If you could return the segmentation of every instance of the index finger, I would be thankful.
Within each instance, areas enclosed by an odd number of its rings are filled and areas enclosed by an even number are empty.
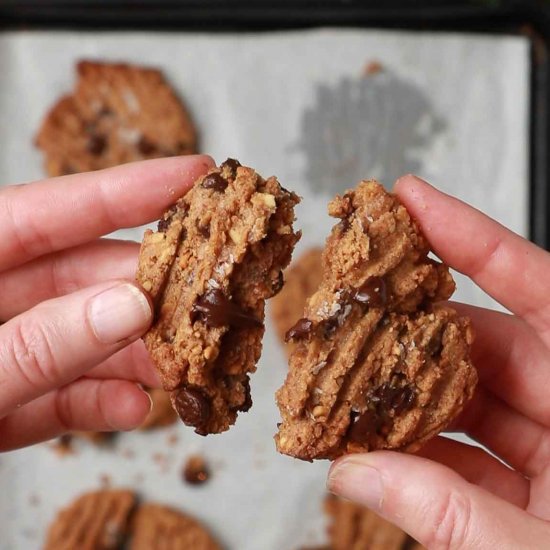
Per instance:
[[[47,253],[84,243],[118,229],[141,225],[158,218],[165,209],[172,204],[191,186],[195,179],[213,165],[213,161],[209,156],[197,155],[151,160],[128,164],[104,170],[49,179],[22,185],[0,188],[0,217],[3,233],[0,242],[0,269],[10,268]]]
[[[550,254],[516,234],[474,208],[457,199],[443,193],[417,177],[409,175],[398,180],[395,190],[400,199],[418,222],[436,254],[451,267],[471,278],[484,290],[504,306],[524,319],[541,334],[550,330],[550,280],[546,275],[550,270]]]

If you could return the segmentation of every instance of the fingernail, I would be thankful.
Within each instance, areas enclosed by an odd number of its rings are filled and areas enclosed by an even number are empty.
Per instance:
[[[358,459],[357,458],[340,460],[332,465],[328,474],[327,487],[329,491],[340,496],[362,504],[376,511],[381,509],[383,498],[383,488],[381,476],[378,470],[364,463],[364,459]]]
[[[148,397],[150,405],[149,410],[149,415],[153,410],[154,405],[153,400],[151,394],[147,391],[145,389],[141,388],[143,392]]]
[[[114,344],[129,338],[141,335],[148,327],[151,321],[152,313],[148,300],[138,288],[128,283],[124,283],[106,290],[92,298],[88,307],[88,313],[91,326],[98,340],[105,344]]]

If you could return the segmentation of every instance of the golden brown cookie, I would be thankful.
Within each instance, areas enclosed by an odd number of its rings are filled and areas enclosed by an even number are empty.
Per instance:
[[[297,196],[281,187],[275,176],[265,180],[254,171],[229,158],[221,166],[198,178],[192,189],[167,211],[159,223],[157,232],[146,231],[140,252],[137,280],[151,296],[155,310],[155,320],[144,338],[145,344],[158,371],[165,390],[171,392],[173,405],[183,421],[201,435],[223,432],[234,423],[239,411],[247,411],[251,406],[249,375],[254,371],[261,352],[265,301],[282,289],[282,271],[289,262],[293,248],[299,237],[292,227]]]
[[[133,510],[136,501],[134,493],[128,490],[102,490],[82,495],[70,505],[60,512],[50,527],[45,546],[45,550],[108,550],[121,548],[127,534],[129,518]]]
[[[429,245],[403,205],[377,182],[364,180],[354,190],[334,199],[329,206],[329,214],[342,220],[332,229],[323,254],[323,280],[318,290],[308,301],[304,315],[287,334],[297,344],[290,358],[290,368],[286,381],[276,396],[283,420],[275,441],[280,452],[302,459],[333,458],[345,453],[384,449],[413,451],[448,425],[472,396],[477,380],[477,375],[469,356],[472,335],[469,320],[458,316],[451,308],[434,305],[436,301],[448,299],[454,290],[454,283],[446,266],[428,257]]]
[[[132,534],[129,550],[221,550],[221,547],[214,539],[202,524],[187,515],[168,507],[155,504],[143,504],[138,509],[132,520]]]
[[[36,137],[36,145],[44,152],[46,173],[53,176],[96,170],[138,160],[195,153],[197,139],[196,132],[186,108],[176,96],[160,71],[155,69],[124,64],[81,61],[77,66],[77,81],[74,93],[63,97],[47,114]]]
[[[330,519],[328,531],[331,550],[408,550],[411,544],[416,544],[416,550],[421,550],[423,547],[417,543],[403,531],[389,522],[383,519],[365,507],[333,496],[328,496],[325,501],[325,510]]]
[[[143,430],[148,430],[165,427],[174,423],[177,419],[177,415],[173,407],[169,396],[163,389],[147,389],[148,392],[152,400],[153,406],[151,411],[144,422],[139,428]]]
[[[306,251],[295,260],[291,264],[284,274],[284,285],[281,291],[271,300],[271,315],[278,335],[281,342],[290,354],[292,343],[285,343],[285,335],[298,319],[302,317],[307,298],[315,292],[321,283],[322,273],[321,262],[322,248],[313,248]]]

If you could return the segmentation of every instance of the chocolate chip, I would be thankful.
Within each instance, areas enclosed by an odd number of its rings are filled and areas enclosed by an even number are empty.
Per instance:
[[[228,158],[227,160],[223,162],[220,166],[220,170],[227,168],[233,178],[235,177],[237,170],[237,168],[241,166],[240,162],[236,159]]]
[[[309,337],[313,326],[313,322],[306,318],[300,318],[295,324],[295,325],[288,330],[285,336],[285,342],[301,340]]]
[[[201,186],[206,189],[211,189],[219,192],[223,192],[227,188],[228,182],[225,178],[223,178],[219,173],[215,172],[205,176],[202,182]]]
[[[358,289],[357,289],[353,295],[353,299],[361,304],[371,307],[375,307],[377,308],[384,307],[387,301],[386,285],[384,279],[380,277],[371,277]]]
[[[243,385],[245,393],[245,398],[243,403],[239,408],[238,410],[242,412],[248,412],[252,406],[253,402],[252,401],[250,387],[250,383],[249,379],[246,379],[243,383]]]
[[[334,315],[323,322],[323,335],[326,340],[332,337],[336,330],[340,325],[340,323],[338,315]]]
[[[350,228],[351,227],[351,223],[349,217],[346,217],[341,220],[340,225],[341,228],[343,233],[347,232]]]
[[[284,285],[284,276],[282,271],[279,271],[277,278],[272,284],[272,296],[274,296],[278,294],[282,289]]]
[[[210,478],[210,472],[206,462],[200,455],[195,455],[190,457],[189,457],[183,469],[182,474],[183,479],[188,483],[194,485],[199,485],[205,483]]]
[[[370,398],[371,401],[378,403],[383,409],[395,411],[396,416],[411,407],[414,402],[416,395],[416,393],[410,385],[400,386],[395,386],[386,382],[380,386]]]
[[[104,136],[97,134],[93,134],[88,137],[87,146],[86,144],[87,151],[91,154],[95,156],[100,156],[104,151],[106,147],[107,143],[106,139]]]
[[[172,221],[173,217],[177,210],[177,206],[173,205],[166,211],[162,219],[158,221],[157,230],[160,232],[166,232]]]
[[[437,332],[431,339],[428,343],[426,347],[426,351],[430,356],[439,355],[441,352],[443,347],[442,336],[442,332]]]
[[[206,239],[209,239],[211,235],[210,231],[210,227],[209,225],[205,225],[203,226],[197,225],[197,229],[202,236]]]
[[[174,401],[175,407],[178,414],[182,420],[186,425],[195,427],[197,433],[201,434],[205,433],[205,426],[210,416],[210,404],[205,395],[199,388],[187,387],[178,391]]]
[[[219,289],[210,289],[202,296],[198,298],[192,308],[192,322],[199,320],[203,321],[208,327],[215,327],[230,326],[240,328],[254,328],[262,326],[262,322],[257,319],[234,303]]]
[[[140,153],[145,156],[153,154],[157,149],[156,145],[149,140],[145,136],[141,136],[137,144],[137,147]]]

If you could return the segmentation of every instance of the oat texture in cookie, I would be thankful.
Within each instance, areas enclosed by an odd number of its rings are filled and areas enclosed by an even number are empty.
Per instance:
[[[293,326],[298,319],[302,317],[307,298],[313,294],[320,285],[322,273],[321,264],[322,248],[312,248],[307,250],[294,260],[284,274],[284,285],[280,293],[275,296],[271,302],[271,316],[280,341],[289,353],[294,343],[285,341],[287,331]]]
[[[301,459],[334,458],[345,453],[384,449],[414,451],[449,424],[472,396],[478,377],[470,359],[470,348],[473,338],[469,320],[459,316],[452,308],[436,304],[450,297],[455,288],[448,267],[428,257],[429,245],[403,205],[376,181],[362,181],[356,189],[336,198],[329,204],[329,213],[340,220],[329,235],[323,255],[323,278],[318,290],[308,301],[304,315],[286,334],[295,344],[286,381],[276,395],[282,419],[276,439],[278,451]]]
[[[195,153],[197,146],[196,131],[187,110],[166,81],[162,73],[156,69],[131,65],[84,61],[77,64],[77,81],[74,92],[61,98],[47,114],[36,137],[36,145],[44,152],[46,173],[51,176],[55,176],[101,169],[132,161],[154,158]]]
[[[60,512],[50,527],[45,545],[45,550],[117,550],[121,548],[127,535],[129,518],[135,506],[136,499],[134,493],[128,490],[102,490],[82,495],[65,509]]]
[[[166,212],[158,225],[158,232],[146,231],[140,253],[137,280],[151,296],[156,311],[152,327],[144,337],[145,344],[161,378],[165,390],[170,392],[174,407],[184,422],[203,435],[225,431],[234,423],[239,411],[247,411],[251,405],[249,374],[254,371],[261,352],[265,300],[280,291],[283,283],[282,271],[289,263],[293,248],[299,237],[293,228],[294,210],[299,198],[281,186],[275,177],[264,179],[253,170],[230,158],[221,165],[198,179],[191,190]]]

